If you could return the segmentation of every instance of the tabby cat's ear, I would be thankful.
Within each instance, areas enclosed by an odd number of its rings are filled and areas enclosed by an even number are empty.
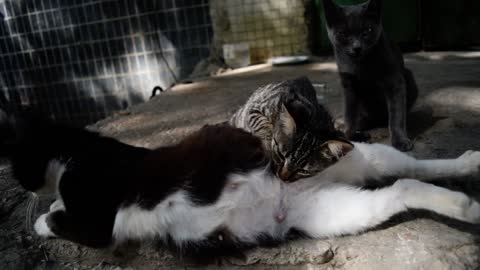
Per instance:
[[[287,135],[289,137],[294,135],[296,130],[296,125],[295,120],[292,116],[288,111],[286,107],[282,104],[280,115],[280,124],[283,134]]]
[[[334,159],[338,160],[342,157],[346,155],[351,151],[353,150],[354,146],[350,143],[345,141],[335,140],[329,140],[321,145],[321,151],[324,156],[330,159]]]
[[[332,1],[334,0],[323,0],[323,5],[325,14],[326,22],[328,26],[336,25],[337,23],[342,21],[343,14],[341,8]]]

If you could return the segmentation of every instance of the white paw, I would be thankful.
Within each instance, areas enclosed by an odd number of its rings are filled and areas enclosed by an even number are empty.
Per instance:
[[[442,197],[443,199],[437,201],[437,207],[444,208],[444,214],[451,217],[464,221],[471,223],[480,223],[480,204],[470,197],[462,192],[454,191],[448,191]]]
[[[62,200],[60,199],[55,200],[52,204],[51,204],[49,208],[49,212],[54,212],[58,210],[65,210],[65,207]]]
[[[49,214],[50,213],[45,213],[47,214],[42,214],[36,221],[34,225],[34,229],[37,234],[42,237],[48,238],[49,237],[54,237],[56,236],[50,229],[47,224],[46,220]]]
[[[474,200],[470,198],[466,201],[463,206],[464,211],[463,212],[463,216],[464,216],[463,220],[472,223],[476,223],[476,224],[480,223],[480,204]]]
[[[472,223],[480,223],[480,204],[462,192],[454,191],[444,188],[412,179],[401,179],[396,182],[393,187],[400,189],[405,205],[410,208],[413,208],[429,210],[456,219]]]
[[[460,168],[459,169],[461,173],[465,175],[465,176],[474,175],[478,174],[480,171],[480,152],[476,151],[468,150],[463,154],[459,157],[456,159],[461,163],[459,164]]]

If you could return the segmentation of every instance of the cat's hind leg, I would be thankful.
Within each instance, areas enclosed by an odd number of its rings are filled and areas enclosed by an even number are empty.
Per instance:
[[[49,216],[52,212],[59,211],[65,211],[65,207],[63,202],[61,199],[57,199],[51,204],[49,208],[49,212],[43,214],[38,218],[37,219],[34,225],[34,229],[37,234],[42,237],[47,238],[51,238],[56,237],[55,233],[52,232],[47,222],[47,220]]]
[[[344,185],[333,185],[329,187],[315,190],[315,188],[292,194],[290,198],[290,208],[287,222],[289,226],[299,230],[314,238],[320,238],[339,235],[358,233],[374,227],[386,221],[396,214],[407,211],[409,208],[429,210],[456,219],[473,223],[480,223],[480,204],[463,193],[450,190],[416,180],[403,179],[397,181],[394,185],[376,190],[364,190]]]
[[[403,179],[398,181],[394,185],[395,188],[399,189],[402,194],[405,205],[409,208],[429,210],[452,218],[471,223],[480,223],[480,204],[472,198],[462,192],[454,191],[441,187],[411,179]]]
[[[112,232],[111,234],[112,225],[99,218],[94,220],[86,218],[74,217],[63,210],[59,210],[43,214],[35,221],[34,228],[35,232],[40,236],[46,238],[61,238],[88,246],[97,248],[108,247],[112,241]]]

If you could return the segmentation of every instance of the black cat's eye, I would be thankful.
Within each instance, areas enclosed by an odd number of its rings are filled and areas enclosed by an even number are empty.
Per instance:
[[[368,27],[368,28],[364,30],[363,35],[366,36],[370,35],[373,31],[373,28],[372,27]]]

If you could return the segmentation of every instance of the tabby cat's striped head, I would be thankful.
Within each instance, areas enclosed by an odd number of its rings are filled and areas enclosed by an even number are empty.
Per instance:
[[[335,130],[332,117],[319,103],[314,104],[300,98],[294,98],[281,104],[272,136],[272,157],[277,175],[284,181],[294,181],[298,179],[314,175],[318,173],[334,163],[353,149],[353,145],[342,138],[342,133]]]

